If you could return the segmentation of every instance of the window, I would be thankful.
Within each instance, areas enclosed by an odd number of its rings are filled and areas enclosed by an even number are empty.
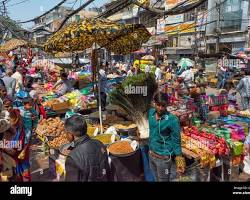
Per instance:
[[[78,21],[80,20],[80,15],[75,15],[75,20]]]
[[[194,21],[195,19],[195,15],[194,11],[186,13],[184,15],[184,22]]]

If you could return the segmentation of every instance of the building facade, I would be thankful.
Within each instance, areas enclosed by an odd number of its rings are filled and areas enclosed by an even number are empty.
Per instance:
[[[52,32],[58,29],[62,21],[72,10],[71,8],[61,6],[57,9],[51,12],[46,15],[39,18],[35,20],[34,25],[32,29],[32,31],[35,31],[33,37],[34,39],[38,44],[41,43],[45,42],[48,38],[50,34],[49,32],[41,30],[39,29],[44,29],[49,31]]]
[[[231,54],[235,54],[242,48],[249,47],[249,35],[248,31],[249,11],[249,0],[229,0],[225,1],[221,0],[208,0],[208,10],[212,10],[208,15],[208,21],[212,23],[207,25],[206,33],[207,39],[207,49],[208,53],[212,53],[223,52]]]

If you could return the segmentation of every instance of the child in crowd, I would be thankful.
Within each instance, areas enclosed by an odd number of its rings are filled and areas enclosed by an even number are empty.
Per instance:
[[[22,118],[23,118],[24,127],[25,131],[25,144],[31,143],[30,142],[32,135],[32,131],[37,127],[38,119],[38,114],[34,108],[33,107],[33,102],[31,98],[27,98],[23,100],[24,107],[20,109]]]
[[[39,119],[46,119],[47,115],[46,117],[46,113],[44,107],[42,105],[39,97],[35,90],[32,90],[29,94],[33,101],[33,107],[34,109],[38,114]]]

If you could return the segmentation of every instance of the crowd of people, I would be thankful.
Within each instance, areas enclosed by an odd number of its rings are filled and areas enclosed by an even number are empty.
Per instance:
[[[148,114],[150,134],[149,141],[149,159],[150,167],[153,172],[156,181],[170,181],[170,172],[173,165],[176,164],[176,172],[182,174],[185,170],[184,158],[182,156],[181,146],[180,125],[177,117],[172,114],[166,109],[170,98],[174,98],[178,104],[178,100],[185,96],[192,97],[197,105],[201,120],[206,121],[204,113],[207,112],[201,103],[200,98],[205,95],[208,84],[204,68],[200,67],[187,66],[184,70],[173,63],[167,66],[161,65],[157,65],[154,72],[155,78],[159,85],[163,85],[167,83],[171,83],[176,91],[173,97],[166,96],[166,93],[158,92],[155,96],[153,102],[153,107],[149,110]],[[17,67],[10,69],[1,67],[0,92],[0,140],[15,141],[18,147],[9,147],[1,149],[1,153],[6,152],[15,161],[15,181],[31,181],[29,155],[30,147],[34,131],[39,120],[46,117],[46,114],[38,96],[33,87],[33,80],[25,74],[22,67]],[[73,143],[74,148],[70,153],[66,161],[66,181],[106,181],[110,180],[109,172],[108,157],[104,146],[98,141],[91,139],[87,136],[87,125],[82,115],[76,114],[66,120],[65,125],[69,142]],[[129,77],[143,73],[147,74],[152,73],[152,65],[148,64],[143,72],[138,64],[134,66],[120,63],[112,63],[107,70],[107,66],[102,64],[99,71],[100,85],[101,105],[104,112],[107,98],[107,74],[115,74],[119,76]],[[236,91],[240,93],[243,109],[250,109],[250,70],[247,69],[244,76],[240,81],[236,88],[234,93],[229,93],[229,99],[235,100]],[[53,89],[57,96],[61,96],[73,90],[72,80],[69,80],[67,73],[63,72],[60,75],[60,80],[55,79]],[[218,87],[221,88],[225,80],[223,73],[227,68],[222,67],[218,74]],[[250,146],[250,137],[245,141],[245,150],[249,152]]]

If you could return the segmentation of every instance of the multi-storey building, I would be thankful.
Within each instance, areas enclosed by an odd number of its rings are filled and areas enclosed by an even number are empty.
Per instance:
[[[249,0],[208,0],[208,21],[211,23],[207,25],[206,31],[207,41],[206,39],[207,45],[207,49],[208,53],[212,53],[225,52],[230,54],[234,54],[241,49],[249,46],[249,35],[248,31],[249,13]]]
[[[57,9],[51,12],[44,16],[40,17],[39,18],[35,20],[35,24],[32,29],[34,32],[35,30],[34,37],[33,35],[35,41],[38,43],[42,43],[46,41],[50,34],[49,33],[48,31],[53,32],[53,31],[57,30],[60,25],[62,21],[72,10],[71,8],[61,6]],[[43,31],[45,30],[49,30],[47,31]],[[44,30],[42,30],[43,28]]]

